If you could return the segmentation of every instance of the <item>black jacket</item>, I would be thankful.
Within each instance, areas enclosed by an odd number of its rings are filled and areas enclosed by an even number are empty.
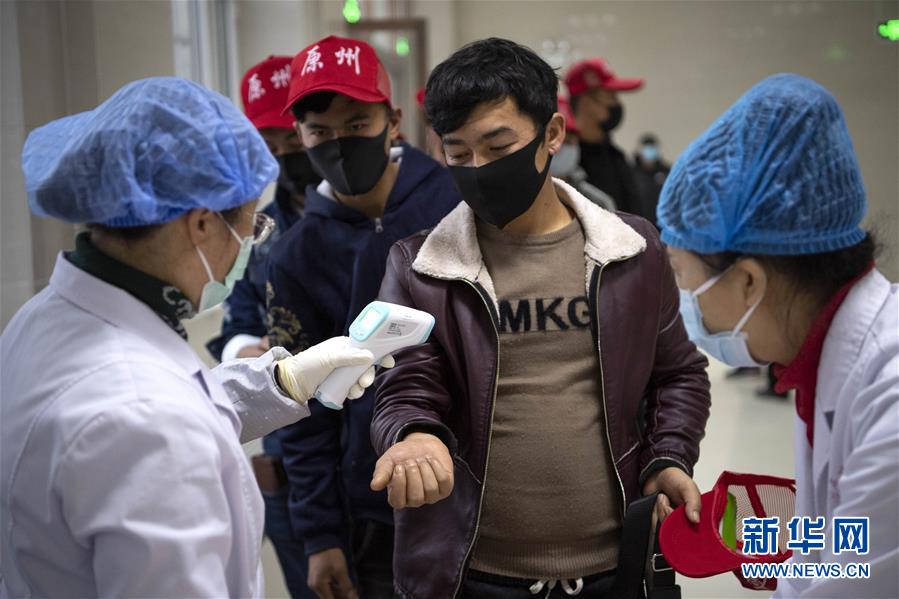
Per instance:
[[[350,324],[364,307],[376,298],[385,270],[390,247],[399,240],[438,223],[460,200],[448,171],[420,151],[404,144],[399,172],[382,217],[375,220],[318,192],[315,187],[307,187],[305,216],[280,239],[269,256],[268,309],[268,331],[272,346],[280,345],[295,353],[334,336],[345,335]],[[346,403],[344,409],[336,412],[310,400],[311,416],[279,431],[290,491],[289,504],[292,527],[304,541],[307,555],[340,546],[347,537],[349,521],[374,521],[393,525],[393,513],[384,493],[373,493],[369,486],[377,458],[368,435],[372,415],[374,394],[371,390],[362,398]]]
[[[622,151],[608,139],[604,143],[597,143],[580,142],[581,156],[580,164],[586,173],[588,182],[612,197],[618,210],[647,218],[641,209],[640,197],[631,167]]]

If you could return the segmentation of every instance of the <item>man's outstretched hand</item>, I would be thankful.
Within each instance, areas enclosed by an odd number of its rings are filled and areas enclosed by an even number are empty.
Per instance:
[[[448,497],[453,488],[454,480],[453,462],[447,447],[438,437],[425,433],[412,433],[393,446],[380,458],[376,464],[371,485],[373,492],[388,488],[388,501],[394,509],[414,508],[435,503]]]

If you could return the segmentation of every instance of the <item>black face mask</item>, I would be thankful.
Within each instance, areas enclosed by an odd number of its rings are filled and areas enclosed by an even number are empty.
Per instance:
[[[622,120],[623,116],[623,109],[622,104],[608,107],[609,113],[609,117],[604,121],[600,121],[600,126],[605,132],[609,132],[618,127]]]
[[[547,157],[546,165],[541,172],[535,170],[535,159],[538,149],[544,140],[544,135],[541,131],[532,142],[511,154],[480,167],[471,167],[449,166],[449,170],[464,200],[480,219],[497,227],[502,228],[527,211],[533,204],[546,179],[552,159],[551,155]]]
[[[306,152],[301,151],[283,155],[276,157],[280,167],[278,185],[285,188],[294,196],[300,196],[305,194],[305,190],[308,185],[317,185],[322,179],[314,170],[309,157]]]
[[[335,191],[344,195],[358,195],[366,193],[375,186],[385,171],[389,161],[389,154],[384,150],[389,126],[385,126],[384,131],[376,137],[366,137],[360,136],[342,137],[327,141],[307,149],[307,153],[316,172],[326,180]]]

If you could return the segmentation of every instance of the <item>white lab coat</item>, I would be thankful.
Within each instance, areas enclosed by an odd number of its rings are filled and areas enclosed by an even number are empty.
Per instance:
[[[899,598],[899,285],[892,285],[876,270],[864,278],[851,290],[835,317],[826,337],[818,370],[813,447],[808,444],[804,423],[797,418],[795,441],[797,494],[795,515],[826,516],[826,550],[804,556],[794,551],[793,562],[845,563],[870,563],[872,576],[867,580],[779,580],[775,597],[837,597],[843,599],[883,597],[893,599]],[[870,554],[865,556],[848,553],[833,556],[832,520],[834,516],[870,517]]]
[[[48,288],[30,300],[9,324],[0,341],[2,365],[0,488],[0,531],[3,551],[1,596],[132,597],[250,597],[263,595],[260,556],[264,514],[262,498],[240,443],[300,419],[310,411],[279,392],[272,378],[273,359],[289,355],[279,348],[255,360],[240,360],[209,371],[187,344],[147,306],[125,292],[78,269],[60,255]]]

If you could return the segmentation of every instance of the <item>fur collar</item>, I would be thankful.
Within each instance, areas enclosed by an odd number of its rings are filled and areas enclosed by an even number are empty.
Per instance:
[[[461,202],[430,233],[422,245],[412,266],[414,272],[440,279],[453,280],[461,279],[473,284],[480,284],[496,304],[496,294],[482,257],[477,237],[474,213],[466,203]],[[632,257],[646,250],[646,240],[616,215],[601,208],[591,202],[564,181],[553,178],[559,198],[573,210],[583,228],[586,240],[585,253],[587,260],[599,265]]]

